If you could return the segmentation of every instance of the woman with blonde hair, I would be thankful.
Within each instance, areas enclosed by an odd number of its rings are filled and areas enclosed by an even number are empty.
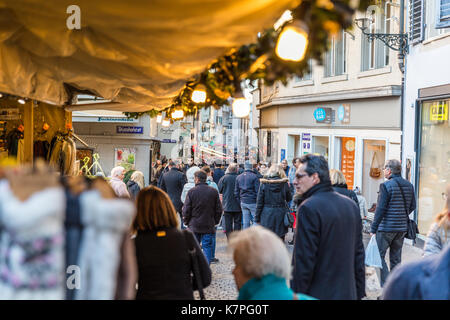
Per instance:
[[[284,219],[285,215],[289,209],[288,204],[292,197],[292,195],[289,189],[288,181],[289,181],[281,165],[273,164],[267,172],[263,179],[260,179],[260,185],[257,197],[257,205],[255,217],[255,222],[267,228],[275,233],[284,241],[285,236],[288,231],[288,226],[285,226]]]
[[[170,198],[163,190],[154,186],[149,186],[141,190],[137,198],[137,213],[132,226],[132,231],[135,236],[135,244],[138,267],[138,290],[136,299],[156,299],[171,300],[176,299],[193,300],[193,290],[196,290],[196,284],[191,281],[191,258],[197,261],[200,271],[200,280],[203,287],[207,287],[211,281],[211,271],[205,257],[192,233],[186,229],[181,231],[179,227],[179,221],[177,214]],[[196,252],[192,258],[189,254],[189,250]]]
[[[432,254],[440,253],[445,247],[449,245],[450,241],[450,237],[449,233],[450,229],[450,184],[448,184],[444,193],[442,193],[443,198],[446,202],[443,210],[436,216],[435,221],[431,226],[426,239],[424,249],[424,257]]]
[[[129,181],[127,183],[127,188],[130,195],[133,200],[136,200],[138,194],[140,190],[141,190],[145,187],[144,178],[144,174],[140,171],[135,171],[131,176]]]
[[[358,207],[359,209],[359,204],[357,196],[355,192],[349,189],[348,188],[345,178],[343,174],[340,170],[332,169],[330,169],[330,178],[332,186],[334,190],[335,191],[354,200]]]

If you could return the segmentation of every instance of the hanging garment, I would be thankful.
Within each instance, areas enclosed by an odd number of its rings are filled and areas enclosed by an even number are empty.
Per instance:
[[[78,264],[81,272],[81,288],[75,292],[75,300],[111,300],[115,298],[116,294],[118,272],[121,259],[121,248],[124,235],[128,233],[135,211],[134,205],[131,201],[123,199],[103,199],[98,190],[90,190],[80,195],[81,219],[83,226],[82,240],[80,248]]]
[[[9,156],[12,156],[17,157],[19,140],[23,139],[24,137],[24,133],[16,129],[8,133],[6,140],[6,148],[8,151]]]
[[[51,145],[53,145],[50,152],[49,163],[57,168],[58,171],[63,175],[75,175],[76,168],[75,164],[76,158],[76,146],[74,141],[70,137],[66,136],[57,136],[55,142],[53,138]]]
[[[49,142],[48,142],[44,140],[38,140],[34,142],[33,149],[33,159],[35,160],[38,158],[42,158],[46,160],[50,145]]]
[[[3,227],[0,242],[0,299],[18,300],[49,299],[64,299],[65,285],[63,221],[65,208],[65,198],[63,189],[59,187],[46,188],[33,194],[23,201],[19,201],[10,188],[8,181],[1,181],[0,186],[0,193],[1,219],[0,223]]]

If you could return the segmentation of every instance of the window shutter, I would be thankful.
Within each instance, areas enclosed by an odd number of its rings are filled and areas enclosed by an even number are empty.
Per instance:
[[[436,28],[445,28],[450,27],[450,0],[440,0],[440,4],[438,12],[438,21],[436,25]]]
[[[423,22],[424,0],[410,0],[409,21],[410,37],[410,41],[414,44],[418,43],[422,41],[424,36],[423,33]]]

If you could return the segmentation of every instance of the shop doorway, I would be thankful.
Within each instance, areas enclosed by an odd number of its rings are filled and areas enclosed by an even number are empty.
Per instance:
[[[365,198],[367,203],[368,209],[372,208],[376,205],[378,197],[379,187],[384,180],[383,170],[386,159],[386,141],[382,140],[363,140],[363,148],[364,152],[363,156],[362,177],[362,184],[361,193]]]
[[[355,159],[356,139],[353,137],[335,137],[334,160],[334,168],[338,168],[343,174],[345,178],[347,185],[348,189],[352,190],[354,188],[355,172]]]
[[[301,139],[300,135],[288,135],[287,153],[287,157],[286,158],[289,164],[293,162],[291,161],[296,157],[300,157],[301,155]]]

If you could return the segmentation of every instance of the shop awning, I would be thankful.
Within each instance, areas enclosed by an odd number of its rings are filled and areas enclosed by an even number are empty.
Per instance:
[[[112,101],[108,104],[99,104],[99,108],[121,111],[143,111],[167,107],[188,79],[203,71],[214,59],[223,54],[230,48],[255,41],[257,33],[271,26],[285,11],[298,5],[299,0],[156,0],[152,1],[146,0],[80,0],[76,1],[54,0],[0,0],[0,92],[3,92],[59,105],[67,104],[74,88],[85,91]],[[65,12],[72,3],[78,5],[81,11],[81,30],[69,30],[65,21],[73,14]]]

